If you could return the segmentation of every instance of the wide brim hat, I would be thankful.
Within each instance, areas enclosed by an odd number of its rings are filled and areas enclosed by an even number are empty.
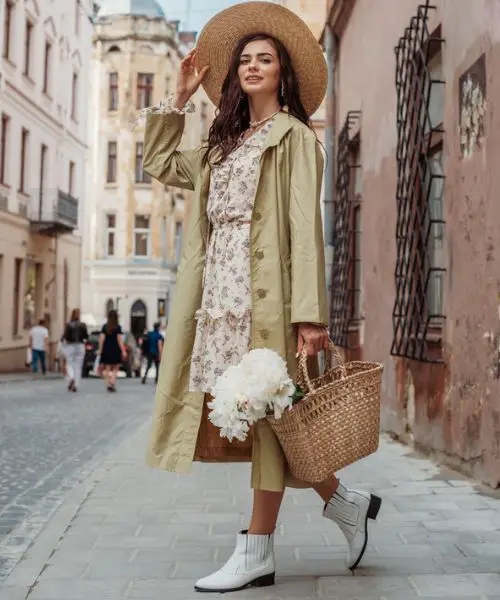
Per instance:
[[[264,33],[276,38],[284,45],[290,56],[293,68],[298,79],[300,98],[309,117],[320,107],[326,93],[328,76],[327,67],[322,48],[305,22],[287,8],[266,1],[251,1],[237,4],[218,13],[206,24],[199,36],[197,44],[197,66],[199,70],[207,65],[211,66],[202,84],[210,100],[218,107],[220,102],[222,86],[229,70],[232,55],[237,44],[242,38],[250,34]]]

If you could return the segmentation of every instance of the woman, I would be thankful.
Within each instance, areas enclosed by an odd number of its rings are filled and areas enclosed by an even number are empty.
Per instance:
[[[66,363],[65,367],[68,384],[68,391],[77,392],[82,374],[82,367],[85,355],[85,348],[84,344],[88,337],[88,333],[86,325],[80,321],[80,309],[77,308],[72,311],[70,320],[67,324],[62,339],[62,345]]]
[[[123,333],[118,321],[118,314],[116,310],[111,310],[108,315],[107,323],[103,327],[99,339],[99,347],[98,351],[99,357],[99,363],[102,368],[108,392],[116,393],[116,380],[121,361],[126,359],[126,349],[123,340]]]
[[[251,348],[268,347],[278,351],[286,360],[292,378],[297,370],[297,355],[305,343],[311,359],[328,345],[325,269],[320,202],[323,156],[308,118],[320,105],[326,89],[326,67],[321,49],[305,24],[286,8],[265,2],[249,2],[229,8],[212,19],[200,36],[197,49],[182,60],[175,97],[150,110],[146,121],[144,169],[161,182],[195,191],[169,323],[156,398],[149,464],[184,474],[195,460],[252,460],[253,511],[248,530],[239,533],[234,553],[221,569],[195,583],[198,591],[226,592],[274,583],[273,533],[286,486],[308,488],[312,485],[291,479],[280,444],[265,420],[253,427],[253,448],[237,443],[225,445],[207,419],[207,402],[216,377]],[[337,523],[349,543],[348,567],[358,566],[367,544],[367,518],[375,518],[380,500],[366,492],[349,490],[335,478],[313,487],[325,503],[323,515]],[[201,83],[219,109],[205,147],[179,152],[186,112],[193,111],[189,100]]]

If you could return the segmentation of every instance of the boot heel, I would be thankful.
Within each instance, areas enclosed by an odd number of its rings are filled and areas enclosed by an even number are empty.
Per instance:
[[[371,495],[370,502],[367,514],[367,517],[372,520],[374,520],[377,518],[381,505],[382,501],[380,497],[373,495]]]
[[[275,584],[275,573],[273,573],[261,577],[255,580],[252,584],[255,587],[264,587],[271,586]]]

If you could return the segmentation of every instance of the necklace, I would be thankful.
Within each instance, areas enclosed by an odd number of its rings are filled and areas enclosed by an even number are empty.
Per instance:
[[[259,121],[250,121],[249,128],[250,130],[254,130],[256,129],[267,121],[271,119],[275,116],[280,112],[281,112],[281,107],[279,110]]]

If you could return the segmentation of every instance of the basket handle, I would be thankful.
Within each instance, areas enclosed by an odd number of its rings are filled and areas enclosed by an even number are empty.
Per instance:
[[[329,340],[329,344],[326,353],[327,361],[326,370],[329,371],[336,367],[341,368],[341,377],[346,378],[346,371],[344,361],[333,341]],[[307,363],[308,357],[306,343],[301,352],[298,363],[298,369],[297,373],[299,381],[302,380],[306,385],[308,389],[305,391],[310,392],[313,388],[312,383],[308,372]]]

